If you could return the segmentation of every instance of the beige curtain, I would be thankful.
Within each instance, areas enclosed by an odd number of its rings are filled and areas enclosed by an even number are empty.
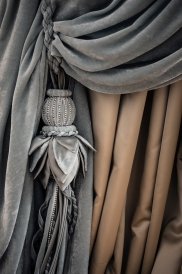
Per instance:
[[[91,239],[90,274],[122,274],[181,274],[182,253],[182,148],[180,148],[180,131],[182,112],[182,81],[153,91],[142,91],[137,93],[121,95],[102,94],[93,91],[89,91],[91,108],[94,139],[96,151],[94,158],[94,202]]]

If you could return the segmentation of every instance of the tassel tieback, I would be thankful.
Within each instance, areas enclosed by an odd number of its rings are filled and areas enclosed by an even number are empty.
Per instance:
[[[76,223],[78,212],[78,207],[74,191],[74,187],[75,179],[81,163],[83,175],[85,176],[87,169],[87,148],[96,151],[86,139],[79,135],[77,129],[73,124],[76,113],[76,109],[73,101],[70,97],[72,93],[70,90],[58,89],[50,89],[46,92],[48,96],[45,100],[42,111],[42,119],[45,125],[42,129],[41,134],[33,139],[29,153],[30,157],[30,170],[33,174],[35,180],[37,177],[47,191],[46,199],[39,212],[39,230],[33,238],[32,248],[35,259],[36,255],[35,249],[37,237],[42,233],[42,239],[36,260],[35,273],[55,273],[57,264],[59,257],[65,258],[66,255],[67,245],[70,235],[73,234]],[[48,213],[44,219],[42,215],[43,211]]]

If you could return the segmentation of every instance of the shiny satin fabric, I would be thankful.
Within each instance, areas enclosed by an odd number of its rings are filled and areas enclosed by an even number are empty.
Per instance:
[[[134,94],[121,95],[119,109],[118,108],[119,98],[114,95],[105,95],[90,91],[90,97],[94,138],[95,146],[98,152],[94,156],[94,194],[95,194],[93,211],[90,266],[89,274],[120,273],[125,274],[159,274],[176,274],[180,273],[182,258],[182,221],[181,202],[182,198],[181,185],[181,156],[180,137],[179,133],[182,115],[182,81],[169,86],[150,92],[145,91]],[[110,100],[110,111],[104,112]],[[113,124],[109,123],[113,117]],[[178,156],[174,156],[178,150]]]

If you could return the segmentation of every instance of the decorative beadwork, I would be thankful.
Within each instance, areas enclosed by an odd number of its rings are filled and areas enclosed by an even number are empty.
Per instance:
[[[65,126],[71,126],[74,121],[76,113],[76,109],[73,101],[70,97],[72,93],[70,90],[49,89],[47,92],[48,97],[44,102],[43,108],[42,111],[42,118],[46,126],[54,126],[58,127]]]

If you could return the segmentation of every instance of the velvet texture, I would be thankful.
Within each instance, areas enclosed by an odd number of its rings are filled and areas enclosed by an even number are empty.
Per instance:
[[[51,51],[53,55],[63,58],[61,65],[69,75],[77,80],[72,90],[77,112],[75,123],[81,135],[92,144],[91,114],[92,116],[95,142],[102,139],[108,146],[103,148],[99,145],[95,162],[106,147],[107,159],[111,157],[116,127],[118,117],[122,128],[127,129],[118,133],[116,150],[121,151],[118,160],[120,164],[125,163],[121,168],[115,184],[119,186],[119,191],[108,183],[110,162],[101,156],[101,162],[106,164],[105,173],[100,173],[105,186],[100,183],[102,201],[96,210],[96,196],[93,203],[93,152],[88,152],[88,170],[85,179],[79,174],[77,178],[77,193],[79,212],[75,233],[65,263],[60,255],[57,273],[61,273],[63,262],[67,273],[78,274],[95,273],[119,273],[122,268],[125,273],[140,273],[140,266],[144,273],[154,273],[173,270],[174,274],[178,274],[180,257],[181,235],[173,233],[175,229],[180,231],[181,204],[181,163],[178,159],[178,175],[171,177],[171,170],[175,165],[174,156],[178,138],[181,110],[180,91],[175,91],[178,84],[171,85],[169,96],[167,89],[149,96],[153,91],[147,95],[147,91],[180,80],[182,71],[181,50],[182,5],[179,0],[165,1],[106,1],[68,0],[64,1],[56,0],[49,3],[56,5],[52,20],[54,32],[51,43]],[[46,89],[48,69],[41,10],[39,0],[1,1],[0,6],[0,152],[0,274],[33,273],[34,266],[31,260],[31,241],[37,227],[38,210],[46,194],[38,183],[34,181],[29,169],[29,159],[28,155],[32,140],[38,133],[42,106]],[[141,234],[144,238],[140,248],[138,247],[136,237],[131,237],[131,227],[135,232],[138,218],[144,216],[139,206],[135,221],[131,221],[136,204],[143,206],[143,199],[131,199],[135,193],[135,188],[129,187],[134,194],[126,201],[126,193],[128,185],[138,185],[137,189],[141,189],[141,194],[146,181],[140,182],[141,174],[149,169],[159,176],[152,180],[144,193],[148,193],[146,228],[152,211],[152,221],[148,234]],[[102,110],[104,115],[108,114],[110,126],[99,133],[95,128],[96,110],[89,109],[88,88],[103,93],[121,94],[131,92],[144,91],[135,95],[122,95],[123,104],[119,105],[119,95],[111,96],[107,109]],[[150,142],[156,142],[152,138],[156,139],[158,150],[154,149],[156,155],[152,161],[150,157],[143,158],[142,137],[147,145],[150,153]],[[108,219],[108,206],[115,215],[117,211],[116,223],[110,226],[112,219]],[[157,108],[154,103],[161,101],[145,98],[161,96],[165,97]],[[98,170],[94,170],[94,189],[98,184]],[[132,254],[136,246],[140,251],[137,258]],[[172,191],[166,203],[170,180]],[[145,126],[151,128],[150,134],[146,136]],[[168,254],[169,260],[163,264],[164,254]],[[150,112],[151,107],[157,116],[155,120]],[[142,165],[135,170],[133,166],[135,162]],[[160,126],[156,109],[160,110]],[[155,201],[151,202],[155,185]],[[177,209],[173,212],[174,200]],[[169,239],[174,235],[175,243]],[[164,236],[158,242],[159,234]],[[94,208],[92,222],[92,208],[94,204]],[[103,195],[107,192],[109,199]],[[166,213],[162,215],[167,204]],[[119,116],[116,110],[121,109]],[[137,182],[132,184],[132,180]]]
[[[158,1],[128,1],[114,0],[107,3],[107,5],[101,9],[95,10],[65,21],[59,16],[53,22],[54,38],[51,44],[51,55],[58,57],[63,57],[63,61],[61,65],[67,73],[87,87],[100,92],[106,93],[125,93],[137,91],[153,89],[173,82],[181,78],[182,62],[182,51],[181,47],[182,35],[182,18],[181,20],[182,9],[181,0],[168,1],[164,0]]]

